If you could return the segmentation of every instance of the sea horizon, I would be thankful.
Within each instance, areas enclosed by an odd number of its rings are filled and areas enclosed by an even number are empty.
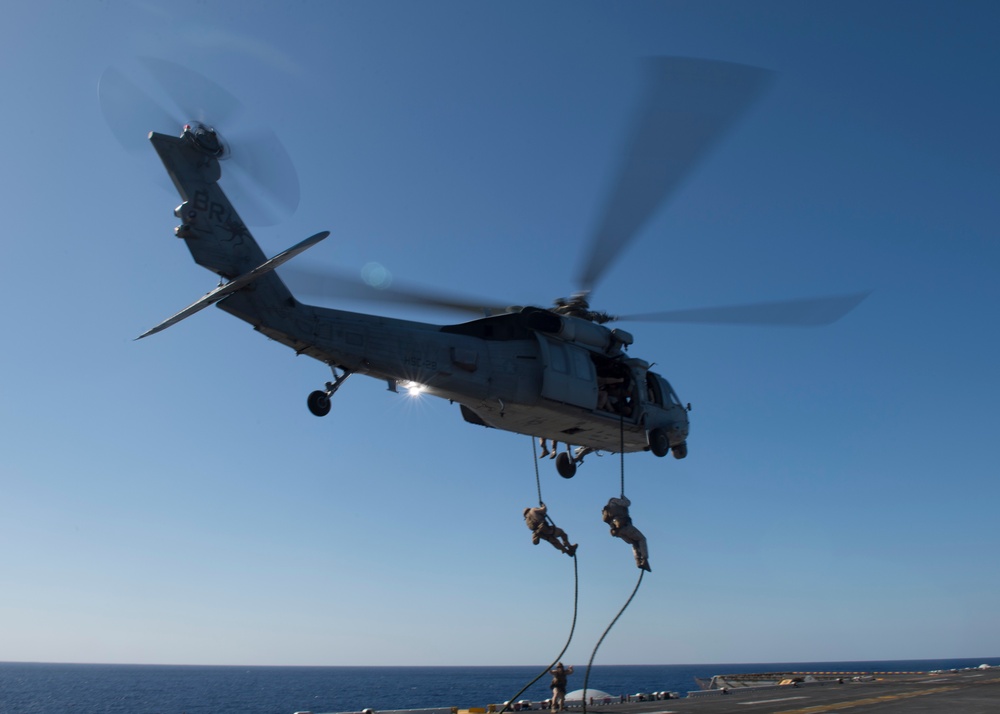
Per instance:
[[[543,663],[527,664],[485,664],[479,665],[457,664],[437,664],[433,665],[413,664],[280,664],[149,662],[117,662],[107,661],[81,662],[57,660],[0,660],[0,664],[31,665],[112,666],[119,667],[204,667],[237,668],[288,668],[292,669],[323,668],[345,668],[368,669],[426,668],[439,669],[543,667]],[[800,660],[701,662],[681,663],[677,662],[645,663],[604,663],[593,666],[608,667],[652,667],[725,666],[777,665],[832,663],[841,662],[845,663],[914,662],[944,662],[963,661],[980,659],[976,656],[957,657],[864,659],[839,660]],[[999,656],[985,656],[986,660],[997,660]]]
[[[199,665],[24,662],[0,662],[0,714],[47,714],[58,710],[86,714],[289,714],[296,711],[340,713],[372,708],[379,713],[409,709],[481,707],[518,698],[537,702],[549,696],[546,676],[521,693],[523,687],[547,668],[546,664],[479,666],[457,665]],[[585,677],[590,691],[601,690],[614,696],[656,691],[672,691],[683,695],[698,688],[695,679],[716,675],[780,671],[932,671],[1000,664],[1000,657],[893,660],[853,660],[799,662],[706,663],[685,665],[594,665],[587,677],[586,666],[578,663],[568,685],[570,691],[583,688]]]

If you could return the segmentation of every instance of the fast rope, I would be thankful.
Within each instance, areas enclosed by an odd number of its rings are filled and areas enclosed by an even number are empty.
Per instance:
[[[562,649],[553,661],[505,703],[499,714],[504,714],[521,695],[544,676],[559,662],[571,643],[574,634],[578,611],[578,594],[579,590],[578,563],[575,552],[572,557],[574,568],[574,581],[573,614],[570,632],[566,642]],[[532,455],[535,469],[536,485],[538,494],[539,506],[543,504],[536,446],[534,438],[531,436],[532,446]],[[550,517],[545,518],[554,525]]]
[[[625,499],[625,476],[624,453],[624,414],[620,414],[620,464],[620,477],[621,497]]]
[[[541,487],[539,469],[535,439],[531,436],[532,450],[532,455],[534,467],[538,499],[540,507],[543,503],[542,498]]]
[[[628,599],[619,612],[605,630],[601,637],[596,644],[589,661],[585,675],[583,687],[583,714],[587,713],[587,693],[589,678],[595,656],[601,644],[614,625],[625,611],[635,596],[643,579],[645,571],[640,569],[640,574],[636,585]]]
[[[518,692],[509,699],[499,713],[502,714],[509,710],[510,706],[528,689],[537,682],[551,670],[560,660],[568,648],[574,633],[577,617],[578,585],[578,572],[576,555],[573,556],[575,585],[574,592],[574,607],[572,624],[569,636],[563,648],[553,661],[547,666],[533,679]]]
[[[585,674],[582,696],[583,714],[587,713],[587,694],[589,679],[595,657],[599,648],[610,631],[633,600],[642,582],[645,570],[640,569],[639,578],[630,596],[600,637],[592,652]],[[624,482],[625,478],[624,459],[624,426],[623,415],[620,415],[620,462],[621,498],[625,499],[625,491]]]

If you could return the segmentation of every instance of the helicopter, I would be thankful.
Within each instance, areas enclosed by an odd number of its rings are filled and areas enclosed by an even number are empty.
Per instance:
[[[307,396],[308,411],[320,418],[331,412],[333,396],[354,373],[385,381],[390,391],[415,391],[456,403],[466,423],[552,440],[558,474],[571,479],[587,454],[641,452],[686,458],[691,405],[682,403],[670,382],[644,359],[629,355],[633,334],[607,324],[618,321],[654,321],[818,325],[831,323],[855,307],[868,293],[727,307],[616,316],[590,308],[593,290],[605,270],[733,123],[761,94],[771,79],[768,71],[733,63],[677,57],[647,59],[645,96],[619,171],[577,281],[579,289],[546,308],[493,306],[394,288],[378,297],[411,304],[445,305],[480,313],[482,317],[461,323],[439,325],[301,303],[274,270],[328,237],[325,230],[268,259],[220,184],[222,165],[235,151],[212,124],[192,118],[200,112],[189,110],[180,135],[151,132],[147,136],[183,202],[173,211],[179,222],[174,234],[184,241],[196,263],[220,276],[219,286],[137,338],[153,335],[213,304],[247,323],[263,335],[328,366],[333,378]],[[169,85],[179,106],[188,90],[219,97],[226,93],[196,72],[147,57],[146,66]],[[134,97],[133,87],[112,74],[101,86],[102,107],[117,134],[113,105]]]

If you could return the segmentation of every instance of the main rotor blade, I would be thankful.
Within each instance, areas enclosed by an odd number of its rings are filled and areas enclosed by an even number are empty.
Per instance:
[[[847,314],[869,295],[869,291],[839,296],[760,303],[734,306],[680,310],[618,316],[616,320],[623,321],[671,322],[678,323],[750,324],[797,326],[819,326],[831,324]]]
[[[295,265],[282,269],[282,274],[288,281],[293,292],[315,297],[357,300],[380,303],[413,305],[434,307],[475,314],[481,317],[490,314],[500,314],[509,310],[509,306],[502,306],[496,301],[452,293],[412,285],[400,285],[393,279],[391,286],[377,287],[346,271],[326,268],[322,270],[300,265]]]
[[[675,57],[656,57],[645,60],[646,86],[616,179],[612,185],[600,219],[591,237],[589,252],[577,279],[578,287],[590,292],[603,274],[654,213],[694,170],[710,150],[769,84],[771,73],[766,70],[727,62]]]

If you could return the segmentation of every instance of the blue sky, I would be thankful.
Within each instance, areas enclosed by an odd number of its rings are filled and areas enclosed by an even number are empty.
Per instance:
[[[104,122],[96,89],[104,69],[153,55],[196,69],[239,96],[249,117],[278,131],[298,171],[302,201],[293,217],[254,233],[268,255],[323,229],[332,237],[295,261],[354,270],[378,261],[398,279],[541,306],[568,291],[614,169],[638,94],[637,59],[647,55],[680,55],[740,62],[774,70],[775,83],[608,272],[594,297],[597,307],[621,314],[874,290],[853,314],[823,329],[634,324],[632,354],[653,361],[693,409],[689,456],[684,462],[638,454],[625,459],[633,519],[648,537],[653,572],[601,648],[597,663],[749,662],[995,656],[1000,635],[996,465],[1000,191],[999,7],[992,2],[504,2],[107,2],[20,3],[6,10],[0,38],[7,137],[0,173],[5,197],[5,378],[0,410],[0,661],[262,664],[530,664],[550,661],[566,638],[572,614],[573,563],[550,548],[532,546],[520,512],[537,500],[530,440],[464,424],[455,405],[389,394],[382,383],[355,377],[336,394],[332,415],[317,420],[305,409],[305,396],[329,378],[325,366],[276,345],[214,308],[139,343],[132,339],[216,285],[172,235],[176,195],[166,190],[156,154],[127,155]],[[582,664],[638,577],[628,546],[608,535],[600,507],[618,492],[618,458],[590,458],[571,482],[542,462],[542,492],[554,518],[579,545],[580,609],[576,638],[563,660]],[[392,315],[443,323],[457,317],[393,307]]]

